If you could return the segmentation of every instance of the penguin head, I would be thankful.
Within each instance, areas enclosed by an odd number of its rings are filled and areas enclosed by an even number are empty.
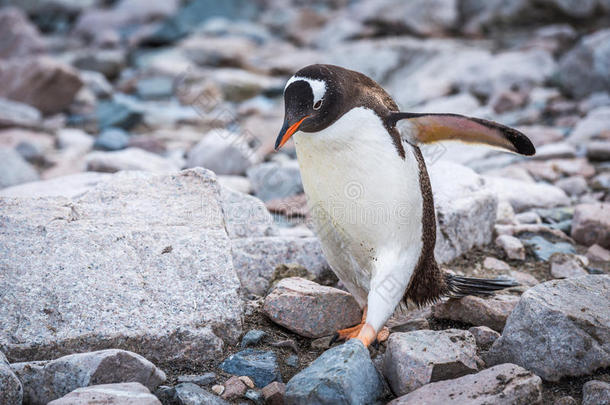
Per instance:
[[[338,117],[343,95],[334,65],[310,65],[300,70],[288,80],[284,90],[285,113],[284,122],[276,141],[275,149],[279,150],[296,131],[311,132],[318,132],[332,124]]]

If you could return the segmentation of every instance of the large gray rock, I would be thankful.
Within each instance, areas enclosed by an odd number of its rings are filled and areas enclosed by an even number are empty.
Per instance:
[[[328,350],[319,357],[308,367],[293,377],[286,385],[285,405],[334,404],[371,404],[382,394],[383,384],[370,358],[369,352],[359,340],[351,339],[345,343]]]
[[[49,361],[14,363],[10,366],[23,384],[24,402],[35,405],[43,405],[53,400],[61,397],[79,388],[93,385],[130,382],[140,383],[152,391],[161,383],[165,381],[165,373],[143,357],[135,353],[122,350],[110,349],[95,352],[74,354]]]
[[[504,327],[506,320],[519,301],[519,297],[508,295],[494,295],[496,296],[486,298],[473,296],[468,296],[458,299],[451,299],[445,302],[435,305],[433,312],[435,318],[444,319],[449,319],[469,323],[478,326],[486,326],[495,330],[501,332]]]
[[[478,373],[464,376],[459,378],[428,384],[406,395],[392,401],[387,405],[460,405],[464,404],[473,405],[486,405],[490,404],[503,405],[533,405],[542,403],[542,379],[530,372],[513,364],[502,364],[482,371]]]
[[[578,44],[570,51],[561,58],[559,66],[559,79],[562,86],[573,95],[580,98],[591,94],[595,92],[606,91],[610,91],[610,29],[604,29],[582,38]]]
[[[474,338],[470,332],[454,329],[440,331],[422,330],[403,333],[394,333],[390,335],[383,363],[383,372],[393,391],[397,395],[403,395],[431,382],[454,378],[478,371],[481,361],[477,355],[477,346]]]
[[[86,387],[77,389],[66,395],[61,398],[49,402],[49,405],[88,405],[98,403],[108,405],[161,405],[161,402],[144,386],[137,382],[127,382],[129,383],[108,384],[104,384]]]
[[[496,219],[497,199],[495,195],[485,182],[483,178],[467,167],[454,163],[440,160],[430,164],[428,169],[430,176],[436,210],[437,222],[437,240],[435,250],[435,255],[438,261],[442,263],[447,262],[476,246],[484,245],[492,241],[493,233],[493,228]]]
[[[273,321],[302,336],[313,338],[331,335],[338,330],[353,326],[359,323],[361,319],[361,309],[352,295],[347,292],[331,287],[323,286],[311,281],[296,277],[289,277],[281,280],[265,299],[263,310]]]
[[[10,405],[14,404],[18,405],[22,403],[23,393],[22,384],[12,370],[6,358],[2,352],[0,352],[0,403]]]
[[[264,163],[250,168],[247,172],[248,178],[250,179],[255,195],[264,201],[287,197],[303,193],[303,189],[299,167],[297,161],[288,161],[280,163],[274,162]]]
[[[39,178],[38,174],[34,168],[26,161],[21,156],[18,152],[13,149],[5,148],[0,148],[0,189],[7,187],[38,180]]]
[[[217,357],[222,351],[223,342],[236,343],[241,333],[242,303],[238,294],[240,285],[232,263],[230,240],[226,231],[218,184],[212,172],[196,169],[167,175],[133,172],[116,174],[77,199],[53,198],[2,198],[0,250],[6,253],[0,256],[0,323],[6,333],[0,334],[0,348],[12,361],[43,360],[67,354],[111,347],[135,351],[153,361],[187,360],[198,363]]]
[[[493,345],[486,360],[488,364],[497,364],[509,362],[521,365],[547,380],[556,381],[565,376],[577,376],[589,374],[599,368],[610,366],[610,312],[607,307],[610,300],[610,275],[589,275],[582,277],[545,282],[527,290],[509,317],[502,335]]]
[[[310,274],[318,278],[328,275],[331,271],[323,255],[319,240],[314,237],[274,236],[270,237],[257,237],[233,239],[232,244],[233,264],[243,287],[247,291],[261,296],[266,293],[277,266],[281,264],[297,264],[306,268]]]
[[[0,97],[3,97],[28,104],[38,109],[44,114],[52,114],[60,112],[70,105],[83,83],[77,72],[72,68],[46,56],[39,57],[17,58],[4,63],[0,67]]]
[[[185,382],[187,383],[181,383],[173,387],[168,387],[164,386],[159,388],[156,393],[159,399],[161,399],[163,403],[168,403],[174,405],[228,405],[229,403],[216,395],[208,391],[193,383]]]

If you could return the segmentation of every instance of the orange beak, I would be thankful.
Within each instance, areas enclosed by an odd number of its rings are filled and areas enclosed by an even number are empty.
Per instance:
[[[286,122],[280,132],[279,136],[277,138],[275,146],[275,150],[278,151],[291,137],[298,129],[304,120],[310,116],[305,116],[297,122],[293,124],[286,128],[287,124]]]

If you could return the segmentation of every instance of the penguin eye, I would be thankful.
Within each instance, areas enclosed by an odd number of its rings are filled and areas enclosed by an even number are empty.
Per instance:
[[[322,104],[322,100],[319,100],[314,104],[313,109],[315,110],[319,110]]]

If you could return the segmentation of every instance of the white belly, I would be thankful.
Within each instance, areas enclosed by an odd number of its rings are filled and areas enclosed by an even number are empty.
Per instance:
[[[294,137],[303,183],[317,234],[321,241],[324,253],[332,269],[361,305],[365,305],[371,285],[386,283],[391,290],[388,294],[403,294],[411,276],[422,246],[422,197],[419,184],[419,169],[411,146],[405,143],[406,159],[400,157],[381,121],[372,111],[361,107],[350,111],[328,128],[318,133],[298,132]]]

